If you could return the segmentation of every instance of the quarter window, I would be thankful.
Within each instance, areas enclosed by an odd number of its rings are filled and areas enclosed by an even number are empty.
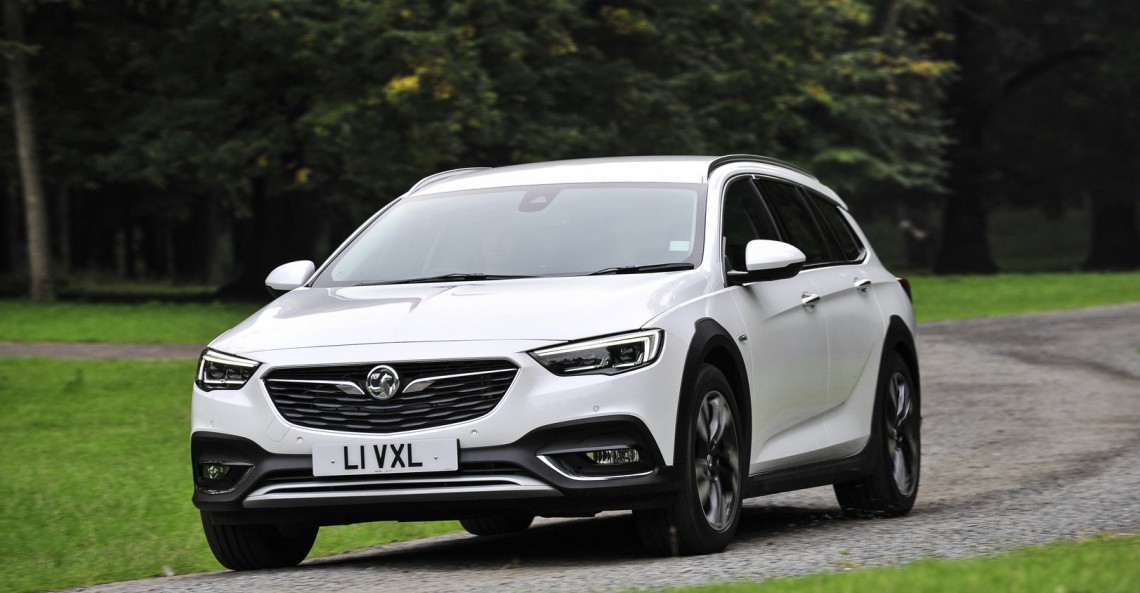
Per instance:
[[[836,240],[836,245],[844,261],[850,262],[860,260],[864,253],[864,247],[837,205],[829,200],[818,194],[809,190],[804,190],[807,194]]]

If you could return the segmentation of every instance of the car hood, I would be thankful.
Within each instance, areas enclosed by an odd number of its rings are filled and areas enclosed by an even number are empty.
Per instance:
[[[699,296],[708,285],[705,276],[697,271],[674,273],[524,279],[452,283],[413,284],[331,288],[300,288],[285,294],[215,340],[210,347],[237,355],[279,349],[387,343],[482,340],[539,340],[564,341],[637,329],[668,309]]]

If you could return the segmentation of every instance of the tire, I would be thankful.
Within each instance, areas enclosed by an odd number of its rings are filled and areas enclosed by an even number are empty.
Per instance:
[[[920,475],[921,443],[921,419],[920,396],[910,368],[900,354],[892,351],[888,356],[880,380],[875,408],[870,446],[874,447],[874,470],[863,479],[834,485],[837,499],[844,512],[850,515],[904,516],[912,509],[917,495]]]
[[[207,511],[201,513],[203,527],[208,544],[218,562],[228,569],[237,571],[289,567],[299,564],[310,552],[319,530],[318,526],[281,526],[270,524],[244,525],[215,524]]]
[[[534,520],[534,515],[507,515],[500,516],[465,519],[461,519],[460,523],[466,531],[473,535],[480,536],[488,536],[515,533],[526,530]]]
[[[659,556],[696,555],[720,552],[729,544],[740,522],[743,487],[741,456],[742,427],[739,411],[730,385],[719,369],[706,363],[701,369],[679,421],[685,423],[684,439],[678,443],[683,484],[673,505],[669,508],[638,511],[634,514],[636,527],[643,544],[649,552]]]

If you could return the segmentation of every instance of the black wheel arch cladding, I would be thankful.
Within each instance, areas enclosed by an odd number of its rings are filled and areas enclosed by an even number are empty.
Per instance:
[[[741,459],[746,465],[750,457],[751,411],[751,401],[748,378],[744,358],[736,341],[726,329],[715,320],[703,317],[695,323],[693,336],[690,342],[684,366],[679,392],[673,465],[682,463],[682,445],[686,440],[686,424],[682,420],[686,413],[687,403],[692,394],[702,365],[708,363],[719,368],[732,388],[734,400],[740,415],[741,445]]]

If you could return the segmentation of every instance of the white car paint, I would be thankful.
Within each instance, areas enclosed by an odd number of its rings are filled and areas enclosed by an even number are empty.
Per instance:
[[[712,318],[733,338],[744,362],[751,416],[749,475],[852,456],[868,442],[884,336],[891,316],[900,318],[913,336],[915,324],[910,302],[892,275],[884,269],[857,225],[847,216],[867,251],[861,261],[804,270],[790,279],[727,286],[722,246],[721,197],[728,183],[742,175],[773,177],[810,188],[846,208],[833,191],[802,172],[766,162],[731,162],[710,170],[710,157],[653,157],[638,159],[598,159],[529,165],[460,173],[429,181],[403,199],[491,187],[565,183],[642,182],[700,183],[706,186],[703,257],[692,270],[626,275],[557,277],[352,286],[312,287],[313,282],[286,293],[210,344],[211,349],[262,363],[241,389],[206,391],[194,386],[191,432],[228,434],[246,438],[273,455],[309,455],[316,444],[389,442],[407,438],[456,439],[461,450],[513,444],[533,430],[560,423],[612,416],[629,416],[645,424],[667,465],[673,464],[681,382],[696,322]],[[487,415],[456,424],[393,434],[371,434],[316,429],[292,424],[274,408],[261,378],[274,369],[286,367],[503,357],[520,368],[503,400]],[[655,363],[618,375],[555,376],[528,353],[546,346],[643,329],[664,329],[664,346]],[[807,293],[821,297],[814,309],[803,305]],[[319,266],[316,279],[330,266]]]
[[[214,341],[210,347],[233,354],[245,355],[268,350],[361,344],[482,340],[544,340],[563,341],[633,330],[680,303],[695,298],[708,291],[709,280],[698,271],[667,274],[626,275],[408,284],[331,288],[303,288],[290,291]]]

